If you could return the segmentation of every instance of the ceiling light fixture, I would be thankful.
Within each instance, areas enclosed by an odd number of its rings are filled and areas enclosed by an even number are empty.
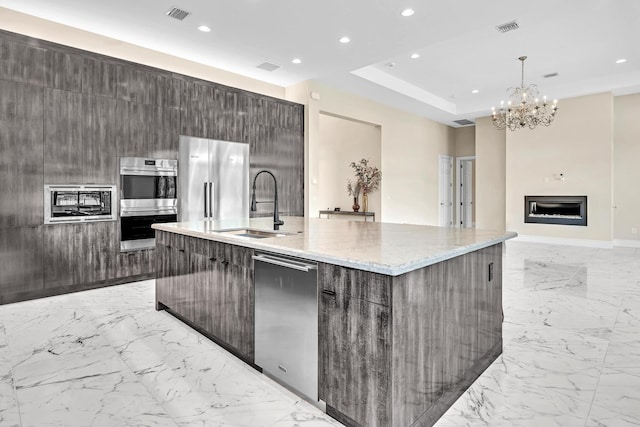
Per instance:
[[[302,59],[296,58],[291,61],[294,64],[301,64],[302,61],[300,60]]]
[[[627,62],[627,60],[623,58],[616,60],[616,64],[619,64]]]
[[[410,57],[412,58],[410,59],[416,59],[420,57],[421,56],[417,53],[413,53]]]
[[[471,91],[472,94],[476,94],[480,92],[479,91],[478,89],[475,89]]]
[[[547,96],[544,96],[541,104],[538,99],[539,93],[538,87],[534,84],[525,87],[524,82],[524,62],[527,58],[525,55],[518,58],[522,64],[522,78],[520,87],[512,87],[507,90],[509,101],[505,107],[503,100],[498,111],[492,107],[492,121],[496,128],[501,129],[507,128],[512,131],[521,128],[528,127],[533,130],[537,125],[541,124],[545,126],[549,126],[555,118],[557,107],[557,100],[554,100],[552,104],[547,103]]]
[[[344,36],[339,39],[339,42],[345,44],[350,42],[350,38],[346,36]]]
[[[198,27],[198,31],[199,30],[203,32],[209,32],[211,31],[211,27],[210,29],[209,27],[205,25],[202,25]]]
[[[404,17],[409,17],[413,15],[414,15],[415,11],[409,7],[401,12],[401,15]]]

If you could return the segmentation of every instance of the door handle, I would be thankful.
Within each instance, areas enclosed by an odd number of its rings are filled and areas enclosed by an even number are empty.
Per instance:
[[[212,182],[209,182],[209,216],[211,217],[215,216],[213,215],[212,202]]]
[[[204,217],[207,218],[207,184],[205,181],[204,186]]]
[[[317,265],[285,259],[264,254],[260,254],[258,255],[253,255],[252,258],[253,260],[263,262],[280,266],[306,272],[317,269]]]

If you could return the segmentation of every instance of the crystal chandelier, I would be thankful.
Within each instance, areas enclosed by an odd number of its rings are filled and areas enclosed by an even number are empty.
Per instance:
[[[507,128],[512,131],[521,128],[528,127],[533,130],[539,123],[547,127],[552,123],[555,117],[557,109],[557,100],[554,100],[552,104],[548,103],[545,95],[540,103],[539,97],[539,92],[538,87],[534,84],[525,87],[524,82],[524,62],[527,58],[525,55],[518,58],[522,63],[522,81],[520,87],[514,87],[507,89],[508,99],[507,105],[502,100],[499,111],[492,107],[492,121],[496,128],[501,129]]]

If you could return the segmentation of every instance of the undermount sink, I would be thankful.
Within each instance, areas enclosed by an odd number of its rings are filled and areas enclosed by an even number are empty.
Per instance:
[[[293,234],[277,231],[272,231],[262,230],[247,228],[237,228],[233,229],[229,229],[215,230],[213,231],[219,233],[226,235],[236,237],[253,238],[257,239],[275,237],[282,237]]]

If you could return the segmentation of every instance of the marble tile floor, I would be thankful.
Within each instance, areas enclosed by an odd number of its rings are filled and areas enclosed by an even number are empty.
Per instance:
[[[260,374],[168,314],[154,311],[154,281],[147,281],[32,301],[0,306],[0,426],[237,426],[312,427],[341,425],[316,408]],[[640,426],[640,248],[599,249],[508,241],[506,246],[503,278],[504,352],[463,395],[437,423],[437,427],[464,426]]]

